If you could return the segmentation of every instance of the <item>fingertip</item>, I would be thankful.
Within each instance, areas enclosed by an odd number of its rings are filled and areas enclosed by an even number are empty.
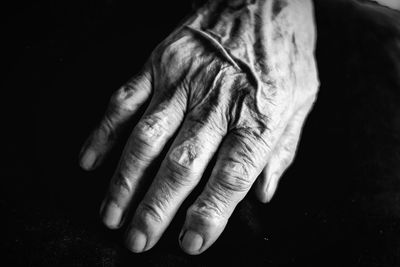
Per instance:
[[[269,190],[264,188],[260,186],[257,186],[255,192],[257,198],[261,203],[266,204],[270,202],[271,201],[274,194],[275,190]]]
[[[194,231],[190,230],[183,232],[180,237],[180,245],[183,251],[188,254],[193,255],[197,255],[201,253],[201,249],[203,245],[204,241],[202,236],[198,233]]]
[[[131,251],[135,253],[140,253],[146,251],[147,240],[147,236],[141,231],[135,228],[132,228],[128,233],[125,240],[125,244],[127,248]]]
[[[103,223],[107,228],[112,229],[118,229],[120,228],[122,224],[122,220],[121,219],[123,215],[123,210],[117,205],[113,202],[103,203],[100,211]]]
[[[256,196],[259,201],[264,204],[268,203],[270,200],[267,196],[266,192],[263,190],[259,190],[257,187],[255,194],[256,192]]]
[[[255,194],[258,200],[263,203],[265,204],[269,202],[269,200],[267,197],[266,191],[267,185],[267,180],[264,174],[263,176],[260,175],[257,180],[255,186]]]
[[[278,183],[279,178],[280,177],[276,175],[272,177],[270,183],[269,183],[267,188],[265,192],[265,197],[268,203],[269,202],[270,202],[274,195],[276,191]]]
[[[228,218],[219,216],[213,212],[210,208],[202,207],[199,209],[197,204],[195,202],[188,210],[186,215],[186,219],[179,236],[179,244],[183,252],[190,255],[197,255],[201,254],[210,248],[220,236],[224,229],[227,223]]]
[[[96,152],[93,148],[87,148],[83,153],[80,159],[80,164],[81,168],[88,171],[93,169],[95,168],[95,164],[98,159],[98,156]]]

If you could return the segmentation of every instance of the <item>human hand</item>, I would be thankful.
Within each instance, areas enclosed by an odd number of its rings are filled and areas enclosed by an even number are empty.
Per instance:
[[[184,251],[190,254],[199,254],[211,246],[220,235],[237,204],[242,200],[257,179],[256,193],[261,201],[266,202],[270,200],[276,189],[279,178],[293,159],[303,123],[315,100],[318,87],[317,73],[313,55],[315,39],[311,0],[290,1],[266,0],[262,1],[211,1],[200,9],[155,49],[142,71],[114,94],[104,118],[89,138],[82,151],[81,166],[87,170],[97,167],[113,145],[114,137],[142,105],[150,101],[143,116],[132,131],[109,187],[109,191],[101,207],[101,216],[106,226],[113,229],[121,227],[126,220],[128,224],[127,247],[135,252],[147,251],[155,245],[173,218],[182,203],[202,178],[205,169],[213,156],[217,153],[217,161],[210,176],[202,193],[188,210],[179,240]],[[137,199],[137,194],[142,188],[144,174],[175,134],[177,134],[150,187],[142,200]],[[132,219],[127,217],[129,207],[140,200]]]

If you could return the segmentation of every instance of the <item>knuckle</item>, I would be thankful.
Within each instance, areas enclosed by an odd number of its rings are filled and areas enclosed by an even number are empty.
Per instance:
[[[155,222],[160,223],[164,221],[165,217],[163,212],[162,211],[162,207],[156,202],[152,203],[142,202],[138,208],[137,210],[137,214],[136,219],[138,219],[143,222]]]
[[[229,173],[225,171],[221,171],[217,180],[216,181],[216,188],[220,188],[221,189],[217,190],[222,192],[222,194],[227,194],[230,192],[247,192],[250,188],[252,184],[249,178],[249,176],[247,172],[244,173],[240,171],[240,172],[233,170],[229,172]]]
[[[98,128],[93,131],[92,136],[92,144],[98,147],[103,147],[109,142],[114,140],[115,139],[115,135],[114,130],[111,125],[107,115],[99,125]]]
[[[258,157],[265,155],[272,150],[273,145],[263,134],[266,130],[259,127],[244,127],[239,130],[233,132],[232,136],[233,140],[232,141],[235,145],[235,146],[238,151],[238,155],[245,160],[248,164],[255,165],[254,163],[259,159]]]
[[[199,198],[197,202],[189,208],[187,212],[188,216],[200,223],[205,224],[205,223],[210,224],[216,224],[224,218],[224,208],[217,204],[213,201],[209,199]]]
[[[185,171],[181,172],[182,171],[176,171],[176,169],[169,169],[172,167],[167,167],[168,169],[165,174],[163,178],[164,178],[164,181],[170,190],[175,191],[176,191],[180,188],[187,187],[193,185],[194,181],[195,180],[191,178],[194,176]]]
[[[136,110],[138,106],[144,101],[151,92],[152,88],[151,76],[148,72],[144,72],[134,77],[130,81],[123,85],[117,90],[112,94],[110,101],[110,106],[111,108],[120,112],[127,111],[127,112]]]
[[[150,163],[152,159],[150,152],[148,149],[144,149],[138,145],[134,144],[136,145],[130,145],[129,147],[124,154],[123,160],[120,167],[123,174],[128,177],[135,177],[139,174],[138,171]]]
[[[111,187],[111,195],[121,197],[128,196],[132,190],[132,185],[129,178],[120,171],[119,171],[115,174]]]
[[[147,145],[155,145],[157,141],[161,139],[166,133],[166,129],[163,125],[162,120],[158,118],[155,116],[148,116],[140,120],[135,129],[136,131],[136,137],[138,141]]]
[[[291,164],[294,159],[296,152],[298,143],[298,139],[297,136],[289,136],[282,146],[281,147],[281,152],[279,157],[282,162],[283,166],[287,167],[288,166]]]
[[[184,143],[175,147],[171,152],[168,157],[168,166],[173,170],[177,170],[182,171],[187,174],[194,170],[196,166],[195,166],[198,160],[200,149],[194,142],[186,141]]]
[[[132,100],[136,98],[132,97],[137,94],[137,90],[136,89],[131,83],[127,83],[119,88],[117,91],[115,91],[111,97],[110,102],[110,108],[113,110],[121,112],[124,110],[130,110],[135,107],[136,107],[136,105],[132,105]]]
[[[285,153],[284,154],[289,156],[290,155],[294,154],[296,150],[297,146],[297,140],[294,140],[296,139],[288,137],[291,139],[285,143],[282,148]]]
[[[160,179],[157,176],[151,188],[148,192],[148,195],[143,202],[149,203],[157,207],[159,211],[167,211],[170,207],[174,205],[174,201],[179,194],[178,188],[179,188],[176,184],[172,183],[170,179]]]
[[[123,102],[123,100],[127,98],[128,93],[126,93],[130,90],[128,90],[126,85],[122,86],[117,90],[113,93],[110,99],[110,106],[113,107],[120,107]]]
[[[185,34],[182,32],[175,36],[174,38],[163,43],[153,52],[153,57],[157,62],[161,62],[162,65],[169,66],[174,66],[178,65],[183,61],[191,57],[191,47],[190,36]]]
[[[104,142],[110,141],[114,140],[116,136],[115,137],[116,133],[115,132],[117,127],[115,123],[115,117],[118,115],[114,112],[110,112],[106,114],[105,115],[97,133],[98,140]]]
[[[110,112],[111,113],[106,114],[104,117],[103,122],[101,127],[104,131],[111,132],[114,127],[113,118],[112,120],[114,114]]]
[[[228,156],[224,158],[220,168],[218,172],[219,177],[230,179],[229,177],[242,177],[242,180],[250,180],[253,175],[253,173],[256,168],[256,160],[254,157],[253,152],[246,151],[241,149],[237,149],[233,154]]]
[[[150,93],[152,84],[152,77],[149,66],[149,62],[147,62],[141,72],[130,79],[127,84],[123,86],[126,92],[127,91],[132,91],[136,92],[141,91],[145,91],[145,93]]]
[[[283,167],[285,168],[289,167],[292,163],[294,159],[295,155],[295,147],[288,146],[284,146],[283,149],[285,153],[282,156],[280,160]]]

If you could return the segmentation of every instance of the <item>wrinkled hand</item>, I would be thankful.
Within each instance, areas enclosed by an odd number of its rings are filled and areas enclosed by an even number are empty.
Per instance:
[[[256,193],[261,201],[266,202],[270,200],[276,189],[279,178],[293,159],[303,123],[315,100],[318,86],[317,76],[313,53],[315,39],[311,1],[305,0],[290,1],[266,0],[259,1],[211,1],[200,9],[156,48],[142,71],[114,94],[104,118],[88,140],[82,151],[81,166],[88,170],[98,166],[112,146],[115,134],[123,127],[141,106],[151,99],[143,116],[135,127],[126,145],[119,164],[111,181],[108,194],[102,204],[101,213],[104,223],[110,228],[119,228],[124,221],[128,221],[127,246],[134,252],[146,251],[155,245],[171,221],[181,204],[199,182],[212,157],[217,153],[217,161],[203,191],[187,212],[186,220],[179,239],[182,249],[190,254],[201,254],[219,237],[237,204],[243,199],[257,178]],[[176,133],[175,137],[148,191],[139,204],[132,218],[127,218],[128,210],[137,197],[137,193],[142,186],[144,174]]]

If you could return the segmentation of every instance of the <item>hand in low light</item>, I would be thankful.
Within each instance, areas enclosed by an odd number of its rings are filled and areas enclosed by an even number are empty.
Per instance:
[[[244,1],[211,1],[200,9],[155,49],[142,71],[116,92],[102,121],[89,138],[82,151],[81,166],[87,170],[97,167],[111,148],[115,136],[144,103],[149,103],[145,113],[133,130],[111,182],[108,193],[102,205],[101,215],[105,225],[112,229],[120,227],[124,221],[128,223],[127,247],[135,252],[147,251],[155,245],[173,218],[182,203],[199,182],[212,157],[217,153],[217,160],[212,172],[201,194],[188,210],[179,241],[183,250],[190,254],[201,254],[219,237],[237,204],[242,200],[257,179],[256,193],[261,201],[268,202],[275,192],[279,178],[293,159],[303,123],[315,100],[318,86],[317,75],[313,54],[315,37],[311,2],[307,0],[288,1],[267,0],[248,3]],[[143,175],[177,132],[175,137],[151,185],[143,199],[137,199],[137,193],[143,185]],[[139,202],[133,217],[127,219],[128,209],[135,202]]]

